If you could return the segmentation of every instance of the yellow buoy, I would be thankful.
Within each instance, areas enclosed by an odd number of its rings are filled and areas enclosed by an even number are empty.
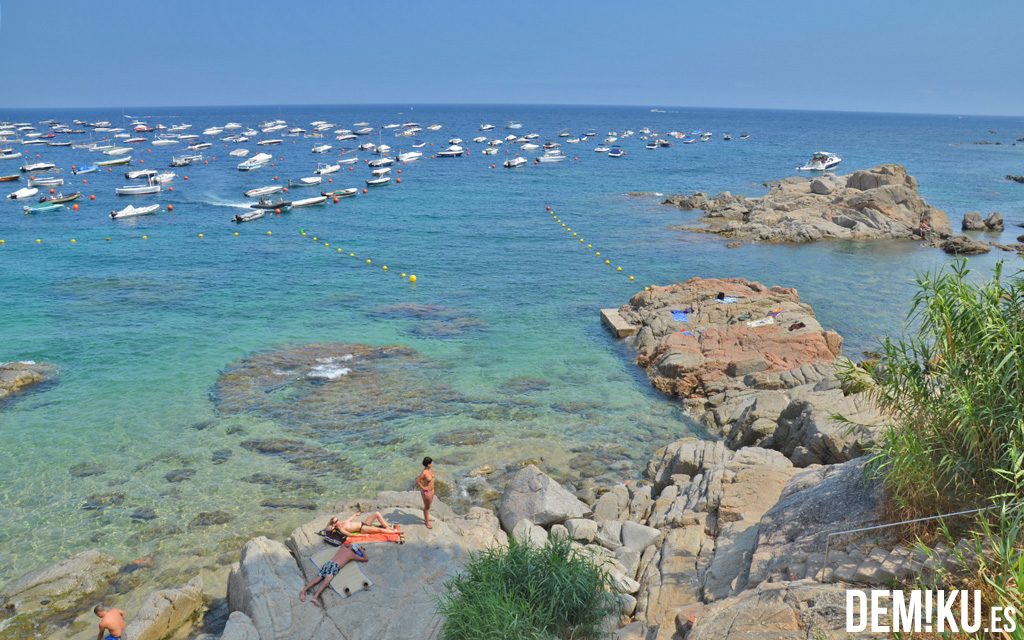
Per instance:
[[[268,230],[265,234],[269,236],[272,235],[272,231]]]
[[[76,244],[76,239],[73,238],[69,240],[71,244]]]
[[[350,252],[349,255],[349,257],[355,257],[355,253],[354,252]]]
[[[606,259],[604,262],[605,264],[610,266],[610,260]]]
[[[372,260],[370,259],[366,259],[366,264],[368,264],[368,265],[372,263]]]
[[[650,287],[649,286],[645,286],[644,289],[644,291],[649,291],[650,289]]]
[[[239,237],[239,231],[238,233],[237,231],[233,233],[234,238],[235,237]]]
[[[0,239],[0,245],[4,245],[6,241],[2,239]]]
[[[37,244],[41,244],[42,240],[40,239],[36,239],[35,242]]]
[[[407,274],[403,272],[402,274],[401,272],[401,278],[403,278],[403,279],[407,277]]]
[[[592,245],[591,244],[587,244],[587,249],[592,249]]]
[[[629,277],[629,281],[631,282],[635,279],[633,275],[630,275]]]
[[[622,271],[622,267],[620,266],[618,266],[617,269],[618,272],[621,272]]]
[[[409,277],[409,282],[411,283],[415,283],[417,280],[417,276],[414,274],[410,274]]]
[[[110,241],[110,237],[108,236],[106,236],[105,239],[105,241]]]
[[[316,241],[319,239],[315,236],[313,236],[312,240],[315,241]]]
[[[148,240],[148,235],[143,235],[142,238],[144,240]]]
[[[383,271],[388,271],[388,267],[387,265],[383,265],[382,268]]]
[[[342,253],[342,248],[338,247],[340,248],[336,248],[337,253]]]
[[[201,239],[204,238],[204,234],[203,233],[199,233],[198,232],[197,237]]]
[[[596,251],[595,254],[595,255],[599,257],[601,255],[600,251]]]
[[[330,246],[330,244],[326,242],[324,244],[325,247],[329,248]]]

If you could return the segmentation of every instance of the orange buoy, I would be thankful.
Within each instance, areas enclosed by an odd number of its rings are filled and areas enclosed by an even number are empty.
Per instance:
[[[167,211],[171,212],[174,210],[174,206],[172,204],[168,204],[167,207]]]
[[[208,160],[204,160],[204,165],[208,165],[209,163],[209,161]]]
[[[72,206],[73,211],[77,211],[79,210],[79,206],[77,203]]]
[[[278,176],[274,176],[273,179],[274,181],[278,181]]]
[[[340,203],[339,202],[339,198],[338,197],[334,197],[333,199],[333,203],[336,204]]]
[[[88,184],[88,180],[86,179],[82,179],[82,184]]]
[[[401,178],[396,178],[396,183],[401,183]]]
[[[367,194],[368,193],[368,189],[367,188],[363,188],[362,192],[363,194]]]
[[[141,164],[144,164],[144,159],[139,159],[139,163]]]
[[[402,172],[402,170],[401,169],[397,169],[397,174],[401,174]]]
[[[183,175],[183,180],[187,181],[188,179],[189,181],[189,177],[186,174],[184,177]]]
[[[275,208],[275,212],[276,214],[280,214],[281,213],[281,209],[279,208]]]
[[[92,194],[89,196],[90,200],[94,201],[96,199],[94,194]]]
[[[284,193],[288,193],[288,188],[286,187],[282,189],[283,194]]]
[[[53,188],[52,187],[49,191],[49,192],[51,195],[55,194],[55,189]]]

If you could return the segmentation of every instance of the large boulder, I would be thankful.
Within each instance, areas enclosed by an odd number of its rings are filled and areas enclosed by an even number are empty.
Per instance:
[[[359,566],[375,585],[346,599],[329,590],[325,592],[323,609],[298,601],[299,588],[317,573],[310,557],[326,545],[316,532],[322,528],[331,514],[324,514],[292,532],[285,545],[262,537],[251,540],[244,547],[239,563],[232,568],[227,589],[230,611],[243,613],[250,619],[261,640],[318,640],[322,638],[368,637],[378,640],[406,640],[414,629],[416,637],[432,637],[441,626],[435,612],[435,595],[442,590],[444,583],[459,571],[471,554],[508,542],[492,511],[473,507],[463,516],[456,516],[439,500],[432,511],[433,529],[423,527],[421,511],[413,506],[391,506],[393,502],[415,506],[418,495],[414,492],[386,492],[371,500],[337,506],[333,514],[347,514],[357,509],[367,512],[380,511],[388,521],[402,526],[406,540],[404,544],[383,543],[364,545],[370,561]],[[249,627],[240,621],[240,633]]]
[[[1002,232],[1004,229],[1004,224],[1002,216],[997,212],[992,212],[985,218],[984,223],[986,230],[994,232]]]
[[[544,527],[574,518],[580,518],[590,513],[590,508],[569,491],[531,464],[518,471],[508,483],[503,494],[499,509],[499,515],[502,527],[509,532],[523,519]]]
[[[870,169],[857,171],[847,177],[846,184],[847,188],[864,191],[890,185],[907,187],[916,190],[917,186],[916,180],[908,174],[903,166],[896,164],[885,164]]]
[[[181,633],[185,627],[191,626],[200,616],[203,606],[203,581],[198,575],[181,588],[160,590],[151,594],[132,618],[125,632],[125,637],[131,640],[162,640],[176,633]]]
[[[965,231],[984,231],[986,228],[980,213],[971,211],[964,214],[961,224],[961,229]]]
[[[956,235],[942,240],[939,246],[947,253],[955,255],[974,255],[988,253],[991,249],[990,245],[984,242],[978,241],[963,235]]]
[[[0,593],[0,603],[9,613],[20,614],[45,609],[49,611],[63,611],[71,608],[90,596],[106,589],[118,572],[120,565],[114,558],[95,550],[88,550],[71,556],[54,564],[29,573],[7,585]]]
[[[259,633],[249,617],[240,611],[236,611],[231,613],[221,636],[219,640],[261,640]]]
[[[52,365],[28,361],[14,362],[0,363],[0,402],[19,392],[52,379],[56,374],[56,368]]]

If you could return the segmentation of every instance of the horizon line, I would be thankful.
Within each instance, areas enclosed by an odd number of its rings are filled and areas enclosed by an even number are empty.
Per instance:
[[[576,107],[692,110],[770,111],[779,112],[920,116],[1022,118],[1024,114],[893,111],[776,107],[730,107],[718,106],[638,104],[582,103],[508,103],[468,102],[464,103],[432,102],[409,103],[391,102],[313,103],[296,102],[275,104],[222,104],[134,105],[126,106],[100,105],[0,107],[0,111],[11,111],[26,110],[30,111],[88,109],[179,109],[216,108],[344,107],[397,107],[408,109],[420,106],[441,107]]]

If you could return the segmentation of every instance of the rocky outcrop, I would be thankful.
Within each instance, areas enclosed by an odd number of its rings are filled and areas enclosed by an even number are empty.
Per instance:
[[[248,541],[229,578],[228,595],[230,611],[244,613],[261,640],[311,640],[323,638],[364,638],[405,640],[413,629],[418,637],[430,637],[438,628],[434,597],[446,580],[455,575],[470,554],[507,542],[492,511],[473,507],[465,516],[457,516],[439,500],[432,509],[433,529],[423,528],[419,494],[412,492],[382,492],[375,499],[337,506],[335,513],[348,514],[355,510],[382,512],[387,521],[402,525],[407,540],[403,545],[384,543],[365,546],[369,562],[360,566],[374,584],[373,588],[346,599],[330,591],[325,593],[323,610],[297,600],[300,587],[317,572],[309,557],[326,545],[316,531],[324,527],[328,513],[295,530],[284,544],[263,537]],[[244,618],[237,618],[230,630],[236,639],[252,633]]]
[[[730,447],[758,446],[780,450],[797,465],[839,462],[858,456],[873,438],[882,418],[865,396],[844,394],[835,373],[843,339],[836,333],[820,326],[811,307],[801,302],[796,290],[737,279],[695,279],[664,287],[653,287],[634,296],[618,314],[639,329],[632,341],[637,350],[637,364],[645,369],[653,385],[665,393],[681,399],[712,433],[722,436]],[[832,419],[838,413],[863,426],[852,427]]]
[[[926,203],[919,194],[916,181],[900,164],[885,164],[844,177],[827,174],[814,179],[793,178],[767,183],[768,194],[751,199],[726,192],[710,198],[703,193],[667,197],[664,203],[684,209],[699,209],[705,212],[701,227],[682,226],[683,230],[715,233],[726,237],[784,243],[799,243],[830,239],[913,239],[931,235],[946,236],[952,233],[948,218],[944,212]]]
[[[0,363],[0,404],[15,394],[42,383],[52,380],[56,374],[56,368],[52,365],[28,361],[16,362]]]
[[[230,614],[226,625],[220,637],[220,640],[261,640],[259,633],[252,621],[248,616],[238,610]]]
[[[199,618],[203,607],[203,583],[201,578],[197,576],[182,587],[157,591],[150,595],[131,619],[124,636],[131,640],[162,640],[176,633],[182,632]]]
[[[979,212],[967,212],[964,215],[961,225],[962,230],[967,231],[977,231],[1000,232],[1004,230],[1004,223],[1001,215],[997,212],[991,212],[984,220]]]
[[[88,550],[69,557],[52,565],[27,574],[7,585],[0,594],[0,600],[5,611],[14,614],[24,614],[45,609],[52,612],[64,611],[72,608],[85,599],[107,588],[118,572],[120,565],[114,558],[95,550]]]
[[[957,235],[936,242],[939,247],[947,253],[955,255],[975,255],[987,253],[992,249],[988,243],[975,240],[964,235]]]
[[[1020,175],[1006,174],[1006,179],[1011,181],[1024,184],[1024,175]]]
[[[586,515],[590,512],[589,507],[531,463],[514,475],[505,487],[499,510],[499,515],[502,527],[510,533],[523,519],[535,525],[548,526]]]

